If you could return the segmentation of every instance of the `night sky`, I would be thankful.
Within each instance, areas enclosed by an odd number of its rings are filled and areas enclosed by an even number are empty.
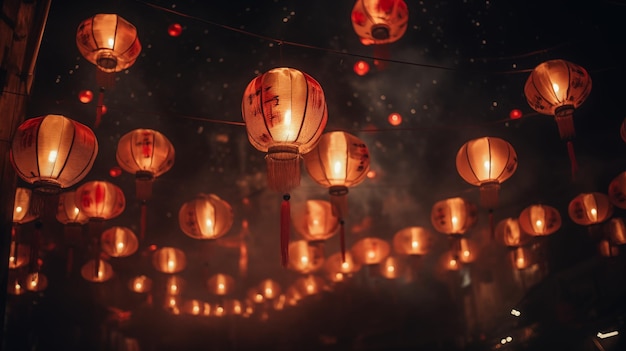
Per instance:
[[[607,192],[609,182],[624,170],[626,142],[620,138],[623,109],[625,5],[624,1],[407,1],[410,21],[404,37],[387,46],[387,59],[377,66],[374,62],[381,49],[361,44],[349,20],[354,1],[129,1],[72,2],[53,1],[37,61],[34,84],[26,118],[59,113],[94,128],[100,150],[92,170],[84,180],[107,180],[124,189],[127,201],[124,213],[104,224],[139,230],[140,206],[134,195],[134,176],[127,173],[112,178],[117,140],[135,128],[156,129],[168,137],[176,149],[174,168],[156,179],[148,206],[146,241],[141,245],[176,246],[187,252],[188,266],[180,275],[187,280],[186,298],[207,298],[205,278],[220,271],[237,277],[236,298],[244,299],[248,288],[269,277],[286,287],[301,275],[280,266],[279,233],[281,194],[265,189],[265,155],[249,143],[240,110],[245,86],[258,75],[276,67],[293,67],[314,77],[324,89],[329,115],[326,131],[344,130],[364,140],[370,152],[373,176],[349,191],[345,238],[349,246],[366,235],[391,240],[395,232],[409,226],[424,226],[433,233],[433,251],[422,257],[411,280],[388,281],[363,269],[345,286],[335,286],[320,297],[271,316],[267,321],[249,320],[196,321],[159,314],[140,306],[142,301],[125,287],[129,278],[140,273],[157,277],[145,250],[125,259],[109,259],[116,273],[112,281],[95,286],[76,276],[65,278],[61,245],[44,252],[43,272],[49,272],[49,289],[36,297],[38,304],[28,317],[14,318],[15,338],[9,342],[17,348],[38,343],[38,351],[64,345],[67,350],[114,350],[93,344],[99,322],[107,319],[109,307],[131,312],[132,317],[114,330],[139,340],[143,350],[168,350],[185,340],[176,350],[219,350],[252,349],[254,345],[271,345],[277,349],[396,349],[425,347],[435,350],[459,349],[459,338],[497,335],[495,328],[526,293],[510,279],[513,271],[506,258],[507,248],[490,241],[487,209],[479,208],[478,223],[467,233],[481,248],[473,269],[490,272],[499,281],[496,303],[477,306],[492,317],[483,326],[468,332],[464,330],[462,303],[436,265],[449,245],[445,235],[435,231],[429,220],[434,202],[458,195],[478,204],[480,190],[461,179],[454,164],[457,151],[468,140],[485,136],[504,138],[518,152],[518,171],[501,186],[499,207],[494,210],[494,221],[517,216],[528,205],[540,203],[558,208],[563,220],[562,229],[540,241],[550,275],[598,255],[587,236],[587,229],[570,221],[567,205],[580,192]],[[143,51],[133,66],[115,74],[115,87],[105,91],[106,114],[95,128],[96,99],[86,105],[78,100],[79,91],[87,89],[97,94],[96,67],[81,57],[75,42],[77,24],[96,13],[116,13],[136,26]],[[533,68],[550,59],[564,59],[586,68],[594,84],[589,98],[574,113],[576,136],[574,142],[579,171],[573,180],[565,142],[561,140],[553,117],[536,113],[525,100],[523,86]],[[250,222],[248,275],[238,278],[238,251],[191,239],[178,228],[179,207],[199,193],[214,193],[232,205],[236,222],[225,238],[237,238],[243,220]],[[291,193],[293,204],[308,199],[328,199],[328,191],[311,180],[303,167],[301,185]],[[370,63],[369,73],[359,77],[352,68],[359,59]],[[340,243],[336,235],[325,244],[326,255],[338,252]],[[181,24],[183,33],[176,37],[168,35],[168,25]],[[390,113],[400,113],[403,122],[395,127],[387,121]],[[523,117],[513,120],[509,114],[518,108]],[[24,307],[26,297],[18,296],[14,303]],[[75,270],[86,259],[77,254]],[[623,210],[615,207],[614,217],[623,216]]]

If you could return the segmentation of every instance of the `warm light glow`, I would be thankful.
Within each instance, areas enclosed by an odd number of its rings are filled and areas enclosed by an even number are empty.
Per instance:
[[[200,313],[200,306],[196,303],[195,302],[192,308],[192,312],[195,316],[196,315]]]
[[[307,264],[309,261],[308,256],[303,255],[302,257],[301,255],[301,259],[300,259],[303,264]]]
[[[486,171],[489,172],[491,167],[491,165],[490,161],[484,161],[484,164],[483,164]]]
[[[255,302],[259,303],[263,301],[263,295],[259,293],[257,293],[254,298]]]
[[[449,262],[449,266],[453,268],[457,266],[458,262],[457,264],[457,260],[453,259],[452,258]]]
[[[178,291],[178,285],[174,283],[169,286],[170,294],[175,295],[177,295]]]
[[[17,213],[21,213],[23,209],[22,208],[21,206],[16,206],[15,210]]]
[[[139,281],[136,281],[134,287],[135,285],[135,290],[137,291],[141,291],[143,287],[143,283]]]
[[[411,245],[413,249],[417,249],[419,246],[419,242],[415,240],[414,239],[411,243]]]
[[[218,292],[222,293],[225,289],[225,285],[223,283],[219,283],[217,287],[218,291]]]
[[[340,160],[335,160],[333,167],[333,177],[336,178],[340,178],[343,174],[344,167],[343,162],[339,161]]]
[[[307,292],[311,294],[312,293],[315,291],[315,285],[310,283],[306,285],[306,288]]]
[[[395,271],[395,267],[393,265],[389,265],[388,267],[387,265],[387,271],[390,272],[390,273]]]
[[[556,96],[557,94],[558,96],[559,89],[559,85],[557,83],[553,83],[552,86]]]
[[[468,250],[464,250],[463,252],[463,256],[468,257],[470,256],[470,251]]]
[[[596,221],[597,221],[597,209],[595,208],[591,208],[590,210],[590,214],[593,220]]]
[[[113,49],[115,41],[114,38],[109,38],[107,41],[108,47],[109,49]]]
[[[273,290],[269,287],[268,286],[265,290],[265,295],[267,296],[271,296],[273,292]]]
[[[30,280],[29,285],[30,283],[31,288],[34,288],[33,289],[37,287],[39,280],[39,275],[36,273],[32,273],[34,274],[30,275]]]
[[[375,259],[376,253],[376,252],[372,250],[371,250],[367,252],[367,255],[368,257],[373,259],[374,257]]]
[[[511,311],[511,315],[518,317],[521,315],[521,312],[515,309],[512,309]]]
[[[291,124],[292,119],[291,110],[289,109],[285,111],[284,118],[284,123],[286,126],[290,126]]]
[[[57,150],[51,150],[49,153],[48,158],[48,162],[55,162],[57,158]]]
[[[209,234],[213,234],[214,232],[214,227],[213,220],[209,218],[210,219],[206,219],[205,224],[206,232]]]
[[[120,241],[119,243],[118,241],[116,246],[119,251],[123,251],[125,246],[125,244],[124,243]]]

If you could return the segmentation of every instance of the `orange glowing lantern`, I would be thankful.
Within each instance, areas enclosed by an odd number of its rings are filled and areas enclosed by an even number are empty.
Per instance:
[[[209,316],[211,313],[211,306],[209,303],[199,300],[195,299],[191,299],[183,302],[182,307],[182,311],[183,313],[195,316]]]
[[[473,227],[477,220],[477,210],[475,205],[464,198],[457,197],[440,200],[434,204],[431,211],[431,223],[438,232],[450,235],[459,235],[463,234]]]
[[[113,277],[114,271],[111,265],[107,261],[99,259],[100,260],[90,260],[85,263],[81,269],[81,274],[84,279],[91,282],[99,283],[107,281]]]
[[[606,257],[614,257],[618,256],[620,252],[619,247],[613,244],[608,240],[604,239],[601,239],[597,245],[598,252],[599,252],[601,256]]]
[[[223,236],[231,229],[234,218],[233,210],[229,203],[223,200],[216,195],[212,194],[205,194],[199,193],[194,199],[183,204],[179,211],[179,225],[182,231],[188,236],[195,239],[216,239]]]
[[[402,116],[398,113],[391,113],[388,117],[388,123],[393,126],[397,126],[401,124],[402,122]]]
[[[527,268],[534,264],[534,260],[533,253],[529,247],[520,246],[509,252],[509,257],[511,264],[515,269],[522,270]]]
[[[43,274],[39,272],[29,273],[26,277],[25,282],[25,286],[26,290],[35,292],[39,292],[45,290],[48,285],[48,281],[47,277]]]
[[[292,216],[292,221],[296,230],[305,240],[313,242],[320,242],[328,239],[337,233],[339,226],[339,218],[333,212],[331,203],[323,200],[306,200],[303,204],[295,206]]]
[[[224,306],[225,314],[230,315],[239,315],[243,314],[244,310],[244,306],[240,300],[236,299],[225,299],[224,302]]]
[[[326,287],[325,281],[320,277],[313,275],[306,275],[308,276],[299,277],[292,285],[302,298],[309,296],[318,294],[323,291]]]
[[[90,90],[81,90],[78,95],[78,98],[80,102],[85,104],[91,102],[93,98],[93,92]]]
[[[370,166],[369,150],[364,142],[354,135],[341,131],[324,133],[316,147],[310,152],[304,155],[306,169],[311,178],[317,183],[329,189],[330,198],[333,210],[340,221],[340,232],[341,250],[345,253],[345,235],[343,229],[344,219],[347,214],[347,199],[348,189],[357,185],[365,180]]]
[[[155,269],[160,272],[170,274],[177,273],[185,269],[186,265],[186,256],[183,250],[173,247],[163,247],[158,249],[153,253],[152,262]]]
[[[510,247],[519,247],[524,245],[528,243],[532,238],[532,237],[521,228],[518,218],[505,218],[498,223],[495,229],[495,239],[499,242],[505,246]]]
[[[590,193],[581,193],[571,200],[568,206],[568,213],[571,219],[577,224],[585,226],[589,226],[601,223],[610,218],[613,213],[613,206],[610,201],[608,196],[602,193],[596,192],[592,192]]]
[[[125,197],[123,191],[115,184],[105,181],[89,181],[78,187],[75,192],[75,202],[80,212],[84,213],[90,221],[100,221],[109,220],[117,217],[124,211],[126,203]]]
[[[76,195],[75,191],[63,191],[59,196],[56,218],[59,222],[67,226],[81,226],[85,224],[89,221],[89,217],[79,209],[79,208],[76,204]]]
[[[100,241],[102,250],[103,252],[112,257],[126,257],[135,253],[139,246],[138,239],[132,230],[126,227],[115,226],[106,230],[102,233]]]
[[[529,105],[536,111],[541,114],[554,116],[561,139],[566,141],[572,169],[572,178],[576,174],[577,168],[572,140],[575,136],[575,124],[573,118],[574,110],[580,106],[587,98],[591,92],[592,84],[591,78],[583,67],[561,59],[556,59],[541,63],[532,71],[525,84],[524,92]]]
[[[13,138],[11,146],[11,160],[17,173],[22,180],[34,185],[34,190],[45,193],[59,193],[62,189],[70,187],[82,180],[92,168],[98,151],[98,144],[94,132],[84,125],[61,115],[47,115],[45,116],[28,119],[19,126]]]
[[[549,206],[540,204],[536,204],[527,207],[519,214],[519,224],[523,231],[533,236],[542,236],[549,235],[557,231],[561,226],[561,217],[559,212],[556,208]]]
[[[452,241],[451,250],[455,259],[456,259],[462,263],[471,263],[476,259],[477,255],[477,248],[474,242],[468,238],[465,237],[461,237],[456,240]]]
[[[264,300],[272,300],[280,296],[281,292],[281,288],[279,283],[274,280],[270,279],[265,279],[259,283],[258,287],[258,291],[262,296]]]
[[[152,283],[152,279],[144,275],[140,275],[134,277],[129,280],[129,284],[128,286],[130,290],[136,293],[146,293],[151,291],[153,282]]]
[[[361,266],[353,257],[350,252],[345,252],[345,259],[342,259],[341,253],[337,252],[329,256],[325,261],[325,269],[329,277],[334,281],[341,280],[360,270]]]
[[[183,292],[187,283],[185,279],[180,276],[172,274],[167,277],[165,284],[165,289],[164,291],[167,296],[180,296]]]
[[[254,286],[250,288],[249,288],[246,295],[248,300],[255,304],[260,304],[264,302],[264,296],[262,292],[260,290],[259,286]]]
[[[300,273],[306,274],[314,272],[320,269],[324,263],[324,256],[323,247],[319,245],[311,245],[305,240],[297,240],[299,241],[294,241],[289,244],[289,259],[288,268]]]
[[[17,269],[24,266],[28,264],[30,260],[30,253],[31,251],[29,246],[23,244],[16,240],[16,238],[12,238],[10,246],[9,260],[8,265],[9,269]]]
[[[429,230],[425,228],[417,226],[410,227],[407,227],[400,230],[395,233],[393,239],[393,248],[396,253],[402,255],[407,255],[422,256],[429,252],[432,245],[432,236]]]
[[[381,263],[390,253],[390,245],[384,240],[373,237],[365,237],[354,243],[351,249],[352,256],[359,264],[370,265],[375,265]]]
[[[95,126],[99,125],[103,111],[104,89],[111,88],[114,84],[111,74],[127,69],[134,64],[142,49],[135,26],[123,18],[115,14],[96,14],[80,23],[77,29],[76,38],[76,44],[79,51],[84,58],[97,67],[97,79],[100,86],[100,96],[99,96]]]
[[[22,273],[21,275],[14,271],[10,271],[8,276],[7,289],[7,294],[18,296],[23,294],[27,291],[24,286],[23,277]]]
[[[399,257],[391,256],[387,256],[380,264],[380,275],[388,279],[396,279],[400,277],[406,268],[404,263],[397,258]]]
[[[354,64],[353,69],[356,74],[360,76],[362,76],[366,75],[369,71],[370,67],[368,63],[366,61],[360,60]]]
[[[614,178],[612,180],[609,185],[608,192],[609,199],[613,205],[621,209],[626,209],[626,172],[622,172]]]
[[[207,281],[207,286],[209,293],[211,293],[219,296],[223,296],[231,293],[235,285],[235,281],[233,277],[229,275],[221,273],[219,273],[210,277]]]
[[[459,260],[458,253],[450,251],[443,252],[445,253],[440,257],[439,262],[439,268],[445,271],[459,271],[464,264]]]
[[[12,220],[14,224],[24,224],[30,222],[34,220],[38,217],[37,213],[31,208],[32,198],[32,191],[29,189],[21,187],[17,187],[15,194],[14,207]]]
[[[613,218],[608,220],[605,226],[605,230],[607,238],[613,245],[622,245],[626,244],[626,226],[622,218]]]

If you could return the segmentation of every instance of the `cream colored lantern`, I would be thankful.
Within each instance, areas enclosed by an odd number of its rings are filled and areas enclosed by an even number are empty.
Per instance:
[[[559,211],[555,208],[551,206],[540,204],[535,204],[527,207],[519,214],[519,224],[524,231],[529,234],[535,236],[542,236],[549,235],[557,231],[561,226],[561,217]]]
[[[463,234],[473,227],[477,220],[477,209],[475,205],[464,198],[458,197],[453,197],[436,202],[433,206],[431,212],[431,223],[437,231],[444,234],[455,235]]]
[[[182,231],[188,236],[195,239],[216,239],[225,235],[231,229],[234,218],[233,210],[229,203],[214,194],[201,194],[197,195],[194,199],[183,204],[179,211],[179,225]]]

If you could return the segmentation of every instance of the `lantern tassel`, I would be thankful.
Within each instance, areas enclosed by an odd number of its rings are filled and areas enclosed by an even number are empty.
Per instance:
[[[340,247],[341,253],[342,263],[345,263],[346,260],[345,255],[346,248],[345,243],[345,224],[343,219],[339,220],[340,226]]]
[[[578,165],[574,149],[573,143],[571,140],[566,142],[567,146],[567,147],[569,159],[570,159],[571,169],[572,180],[575,180],[575,177],[578,171]]]
[[[288,262],[288,248],[290,237],[290,195],[285,193],[281,206],[281,218],[280,233],[281,255],[281,262],[283,267],[286,267]]]
[[[144,242],[147,223],[147,202],[142,200],[141,204],[140,225],[140,240]]]
[[[301,177],[300,170],[300,156],[297,147],[281,146],[276,146],[274,147],[270,147],[266,156],[267,176],[268,188],[275,191],[286,193],[299,186]]]

